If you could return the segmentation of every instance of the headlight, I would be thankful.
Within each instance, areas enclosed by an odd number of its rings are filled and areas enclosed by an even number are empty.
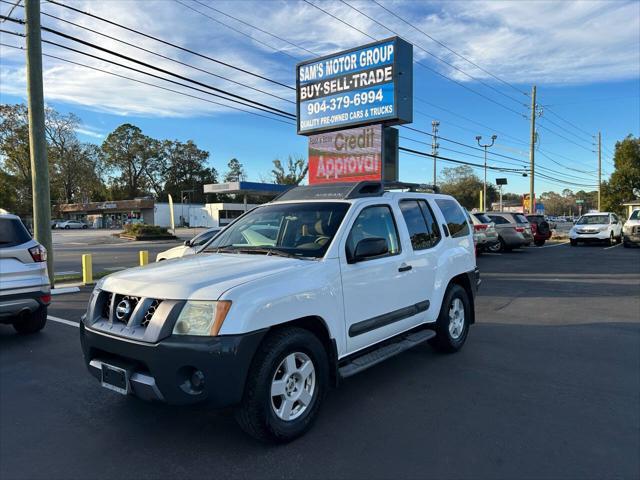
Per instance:
[[[607,226],[602,226],[597,229],[601,232],[608,230],[609,227]]]
[[[183,308],[173,329],[173,334],[183,335],[216,336],[220,330],[231,306],[231,301],[187,301]]]

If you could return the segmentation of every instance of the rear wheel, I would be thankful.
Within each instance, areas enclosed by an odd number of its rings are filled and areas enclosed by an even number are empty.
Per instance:
[[[33,334],[43,329],[46,324],[47,318],[47,306],[43,306],[34,312],[22,314],[13,324],[14,329],[21,334]]]
[[[543,246],[545,244],[545,240],[543,239],[541,240],[535,240],[535,242],[534,242],[536,246]]]
[[[274,333],[265,339],[257,352],[248,375],[243,399],[236,412],[236,419],[243,430],[258,440],[284,443],[303,435],[312,425],[318,414],[322,399],[328,387],[329,373],[327,354],[320,340],[309,331],[298,328],[289,328]]]
[[[451,284],[448,288],[440,310],[440,313],[435,325],[436,337],[430,340],[431,345],[438,351],[451,353],[460,350],[465,342],[467,337],[471,312],[471,305],[470,300],[465,289],[459,285],[455,284]]]
[[[505,250],[506,248],[505,244],[501,237],[500,237],[498,242],[491,246],[487,248],[487,250],[493,253],[497,253]]]

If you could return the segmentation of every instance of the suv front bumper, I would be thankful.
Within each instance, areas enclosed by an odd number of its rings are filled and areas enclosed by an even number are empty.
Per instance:
[[[102,381],[102,363],[125,369],[127,373],[129,392],[143,399],[162,401],[172,404],[187,404],[207,401],[217,408],[237,404],[242,398],[247,374],[255,352],[267,330],[262,330],[240,335],[232,335],[213,337],[171,336],[153,344],[145,343],[111,335],[93,330],[80,322],[80,335],[85,364],[92,375]],[[192,381],[195,373],[202,382],[197,386]]]

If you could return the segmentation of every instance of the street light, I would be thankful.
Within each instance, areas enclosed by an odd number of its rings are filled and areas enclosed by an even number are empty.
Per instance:
[[[486,211],[486,205],[487,183],[487,149],[493,146],[496,139],[497,139],[497,135],[491,135],[491,144],[481,144],[480,142],[483,136],[476,136],[476,139],[480,147],[484,148],[484,172],[483,193],[483,210]]]

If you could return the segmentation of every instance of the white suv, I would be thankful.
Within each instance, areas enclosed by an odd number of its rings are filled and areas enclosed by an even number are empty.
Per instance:
[[[123,271],[104,278],[93,291],[80,331],[86,366],[104,387],[125,394],[172,403],[192,403],[208,399],[215,406],[237,405],[237,420],[248,433],[262,440],[288,441],[304,433],[316,418],[323,397],[329,386],[427,340],[440,351],[453,352],[462,348],[474,319],[474,296],[479,283],[471,228],[460,205],[450,196],[436,194],[387,192],[379,182],[298,187],[238,218],[196,255]]]
[[[47,256],[46,249],[33,239],[21,221],[19,217],[10,214],[0,213],[0,323],[11,324],[20,333],[34,333],[40,330],[45,326],[47,318],[47,308],[51,300],[50,287],[46,262]]]
[[[614,242],[620,243],[622,240],[622,223],[619,219],[616,214],[607,212],[600,212],[598,213],[589,213],[582,216],[571,229],[569,233],[570,242],[571,246],[577,246],[579,242],[598,242],[607,241],[613,246]]]

